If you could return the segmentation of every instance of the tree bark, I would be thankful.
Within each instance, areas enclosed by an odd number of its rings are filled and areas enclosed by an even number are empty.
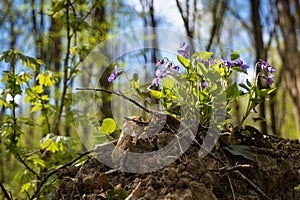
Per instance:
[[[259,12],[260,4],[260,0],[251,0],[251,19],[252,19],[254,43],[256,55],[256,62],[260,59],[266,60],[267,59],[266,54],[266,49],[264,45],[262,29],[261,18]],[[264,100],[259,106],[260,110],[260,114],[265,120],[266,118],[266,104]],[[260,125],[261,126],[261,130],[263,134],[267,134],[268,130],[267,129],[267,125],[266,121],[262,121]],[[268,87],[268,86],[262,83],[259,78],[258,83],[258,84],[260,88],[264,88]],[[257,70],[257,73],[259,73],[259,70]]]
[[[299,32],[300,28],[299,19],[299,10],[294,10],[299,8],[299,1],[291,0],[276,0],[276,4],[281,32],[283,39],[284,51],[285,53],[281,55],[282,62],[285,69],[286,88],[291,96],[296,126],[299,134],[299,140],[300,138],[300,55],[300,51],[298,46],[299,42]]]

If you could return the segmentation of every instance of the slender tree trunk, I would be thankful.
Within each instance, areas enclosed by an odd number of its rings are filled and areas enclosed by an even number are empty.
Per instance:
[[[254,40],[254,44],[256,52],[256,58],[257,62],[260,59],[266,60],[266,53],[263,38],[262,28],[261,19],[259,12],[260,4],[260,0],[251,0],[251,8],[252,14],[251,19],[252,17],[253,32]],[[260,114],[265,120],[266,118],[266,103],[262,102],[259,107],[260,107]],[[266,121],[262,121],[260,125],[261,126],[261,130],[263,134],[267,134],[267,125]],[[268,87],[268,86],[264,84],[259,80],[258,83],[260,88],[264,88]],[[259,70],[257,70],[257,73],[259,73]]]
[[[282,62],[285,68],[286,88],[291,96],[295,121],[299,135],[300,140],[300,61],[299,38],[300,25],[299,22],[299,15],[298,10],[295,11],[296,8],[299,8],[299,1],[285,0],[277,0],[276,3],[281,31],[283,38],[284,46],[284,50],[285,54],[281,54]]]

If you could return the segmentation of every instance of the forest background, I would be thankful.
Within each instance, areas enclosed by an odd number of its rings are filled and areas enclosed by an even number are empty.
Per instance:
[[[194,0],[174,0],[170,1],[154,0],[100,0],[96,1],[74,0],[1,0],[0,5],[0,50],[2,55],[0,64],[2,81],[0,85],[1,101],[0,176],[1,190],[22,198],[30,197],[45,174],[75,157],[77,153],[85,150],[76,131],[73,116],[76,111],[72,106],[72,93],[76,85],[74,81],[79,72],[78,67],[93,48],[115,34],[138,28],[157,27],[184,34],[201,44],[200,49],[213,52],[220,55],[229,57],[231,50],[235,51],[239,50],[244,61],[251,66],[260,59],[266,60],[277,69],[274,86],[278,88],[258,109],[258,115],[265,119],[254,125],[266,134],[272,134],[291,139],[300,139],[300,0],[270,0],[266,1],[254,0],[214,0],[210,1]],[[154,63],[163,56],[161,51],[146,50],[134,54],[136,66],[151,62]],[[103,95],[99,116],[100,120],[111,115],[106,105],[110,103],[109,95]],[[53,188],[58,185],[54,176],[47,183],[40,194],[51,199]],[[241,121],[244,105],[242,100],[234,103],[233,121]],[[110,66],[99,81],[100,85],[109,89],[114,89],[106,80],[113,70]],[[146,76],[155,77],[155,68],[148,67]],[[255,69],[251,68],[248,76],[254,78]],[[121,58],[124,66],[129,58]],[[158,47],[163,48],[164,44],[158,43]],[[156,34],[150,31],[146,35]],[[234,77],[241,80],[246,77]]]

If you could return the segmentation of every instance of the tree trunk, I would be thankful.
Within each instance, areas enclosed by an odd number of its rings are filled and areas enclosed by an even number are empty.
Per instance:
[[[300,41],[299,40],[299,36],[297,32],[299,33],[300,29],[299,18],[299,10],[294,10],[299,8],[299,1],[293,0],[295,1],[289,0],[277,0],[276,3],[278,13],[279,21],[280,26],[284,44],[284,49],[285,55],[281,54],[282,63],[285,68],[286,88],[291,96],[295,121],[299,135],[300,140],[300,55],[300,51],[298,46]]]
[[[261,19],[259,12],[260,4],[260,0],[251,0],[251,11],[252,16],[251,16],[253,28],[254,46],[255,46],[256,56],[256,62],[260,59],[266,60],[266,53],[263,38],[262,28]],[[265,101],[264,101],[259,106],[260,110],[260,114],[265,120],[266,118],[266,109]],[[261,130],[263,134],[267,134],[267,125],[266,121],[262,121],[260,125],[261,126]],[[269,86],[263,84],[259,78],[258,84],[260,88],[265,88]],[[259,70],[257,70],[257,73],[259,73]]]

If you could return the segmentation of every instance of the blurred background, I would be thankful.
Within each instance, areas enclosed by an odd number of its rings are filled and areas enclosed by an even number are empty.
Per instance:
[[[203,0],[91,0],[0,0],[0,52],[12,49],[18,49],[26,55],[40,59],[45,63],[32,72],[35,80],[41,71],[55,76],[57,80],[51,90],[45,91],[51,97],[48,101],[50,106],[46,113],[50,118],[46,119],[38,112],[30,113],[30,107],[23,103],[25,97],[21,96],[14,97],[21,106],[16,110],[18,116],[32,118],[40,126],[30,127],[24,127],[27,136],[24,136],[24,143],[28,146],[35,146],[48,132],[78,138],[73,122],[72,97],[72,91],[74,87],[74,79],[78,73],[77,69],[80,64],[93,48],[113,35],[138,28],[151,27],[156,27],[186,35],[194,40],[188,41],[193,49],[211,51],[218,55],[229,58],[231,51],[240,51],[241,58],[250,66],[248,79],[253,80],[255,73],[254,64],[260,59],[266,60],[277,69],[274,86],[278,88],[258,109],[259,115],[267,120],[255,124],[263,133],[274,134],[285,138],[298,139],[300,134],[300,0],[213,0],[209,1]],[[118,59],[121,68],[131,62],[137,65],[153,63],[165,56],[160,50],[147,49],[142,51],[137,51]],[[109,109],[111,99],[109,94],[102,94],[101,99],[99,119],[113,115]],[[98,83],[103,87],[109,90],[113,89],[112,85],[107,83],[107,79],[113,70],[112,66],[104,71]],[[240,121],[244,112],[243,101],[237,101],[234,105],[233,120]],[[12,65],[0,62],[0,76],[3,77],[5,71],[10,71]],[[154,67],[148,67],[145,79],[152,79],[155,75]],[[12,112],[3,105],[0,110],[2,119]],[[155,29],[146,29],[144,43],[150,42],[145,37],[155,35]],[[19,73],[26,69],[19,63],[15,73]],[[6,84],[5,80],[0,86],[1,91],[5,90]],[[165,45],[160,42],[154,45],[162,49]],[[1,152],[5,153],[5,147],[1,144]],[[246,77],[234,77],[243,81]],[[7,161],[2,157],[2,165]],[[5,171],[1,170],[3,179]],[[82,83],[86,80],[83,75]]]

